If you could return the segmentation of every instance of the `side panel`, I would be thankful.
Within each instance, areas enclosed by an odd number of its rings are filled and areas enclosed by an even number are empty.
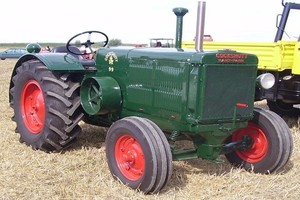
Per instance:
[[[126,108],[130,110],[137,111],[141,111],[149,113],[152,108],[153,100],[153,93],[154,75],[154,71],[156,62],[147,58],[142,58],[136,57],[138,58],[131,58],[129,64],[127,75],[127,79],[126,94],[125,98],[126,104]]]
[[[109,48],[107,49],[101,49],[97,54],[97,75],[102,76],[111,76],[116,80],[120,86],[122,94],[122,108],[121,117],[132,115],[137,115],[147,117],[153,119],[171,119],[177,121],[186,121],[186,115],[187,95],[190,67],[189,60],[194,53],[187,53],[176,49],[166,48],[159,49],[157,48],[136,48],[127,50],[115,48]]]
[[[180,121],[181,120],[185,120],[187,96],[189,73],[189,65],[185,62],[169,59],[158,59],[135,57],[131,57],[129,62],[128,77],[127,93],[125,97],[126,105],[126,109],[139,112],[150,114],[157,117],[167,118]]]
[[[181,120],[185,119],[187,98],[187,94],[189,77],[189,63],[173,60],[165,60],[161,59],[156,61],[157,63],[154,75],[154,106],[162,115],[164,110],[165,117],[170,117],[174,119]]]

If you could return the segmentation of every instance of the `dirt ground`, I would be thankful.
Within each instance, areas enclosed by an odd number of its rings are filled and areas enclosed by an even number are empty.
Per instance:
[[[128,188],[117,181],[111,176],[106,162],[104,141],[106,129],[81,123],[83,130],[74,146],[62,153],[46,153],[33,150],[29,147],[19,142],[19,134],[14,132],[15,124],[11,121],[12,111],[8,103],[8,91],[11,72],[16,60],[0,60],[0,140],[0,199],[57,199],[61,200],[66,199],[182,199],[210,199],[217,200],[257,199],[261,200],[266,199],[286,199],[295,200],[300,198],[300,136],[298,119],[286,119],[292,131],[294,142],[294,149],[293,154],[283,173],[266,175],[250,173],[243,170],[234,168],[226,161],[220,165],[199,159],[184,161],[174,161],[174,170],[170,182],[158,195],[146,195]]]

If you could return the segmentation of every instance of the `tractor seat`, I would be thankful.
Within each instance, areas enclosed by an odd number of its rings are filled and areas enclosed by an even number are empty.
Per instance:
[[[72,53],[67,50],[66,46],[59,46],[54,48],[50,51],[53,53],[67,53],[78,59],[80,63],[84,66],[88,67],[91,66],[95,66],[95,64],[94,60],[86,59],[81,55],[77,55]],[[81,53],[79,49],[75,47],[71,46],[68,48],[73,52],[80,54]]]

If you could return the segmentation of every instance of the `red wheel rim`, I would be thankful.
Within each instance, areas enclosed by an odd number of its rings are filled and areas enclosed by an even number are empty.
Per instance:
[[[142,177],[143,174],[145,169],[145,162],[143,150],[141,146],[137,140],[133,137],[129,135],[121,135],[123,136],[119,137],[116,143],[115,150],[115,156],[118,167],[123,175],[128,179],[132,181],[135,181]]]
[[[251,138],[253,142],[252,146],[248,149],[243,151],[236,151],[237,155],[242,159],[247,162],[254,163],[261,161],[266,155],[268,151],[268,140],[264,132],[258,125],[251,123],[249,123],[249,124],[246,128],[240,129],[233,133],[232,138],[233,142],[237,141],[242,140],[243,136],[247,135],[247,136],[251,137]]]
[[[34,80],[29,80],[25,85],[22,92],[21,97],[21,110],[24,123],[28,130],[34,134],[38,134],[43,128],[44,127],[45,115],[45,105],[42,90],[38,82]]]

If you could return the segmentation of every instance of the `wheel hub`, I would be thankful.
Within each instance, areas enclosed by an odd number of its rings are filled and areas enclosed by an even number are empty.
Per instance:
[[[34,80],[29,80],[25,85],[22,91],[21,98],[21,107],[22,117],[24,121],[24,123],[27,129],[34,134],[38,134],[43,128],[44,127],[45,115],[45,106],[43,93],[41,88],[38,82]]]
[[[252,162],[253,163],[261,161],[266,155],[268,151],[268,140],[264,132],[258,125],[252,123],[248,123],[250,124],[246,128],[236,131],[232,136],[232,141],[237,141],[241,140],[246,136],[251,138],[252,140],[252,144],[248,149],[244,150],[237,150],[236,152],[239,157],[244,160],[248,162]]]
[[[142,177],[143,174],[145,169],[145,163],[144,154],[141,146],[135,138],[129,135],[123,135],[117,140],[115,148],[115,156],[117,164],[121,172],[126,178],[130,180],[135,181]]]

